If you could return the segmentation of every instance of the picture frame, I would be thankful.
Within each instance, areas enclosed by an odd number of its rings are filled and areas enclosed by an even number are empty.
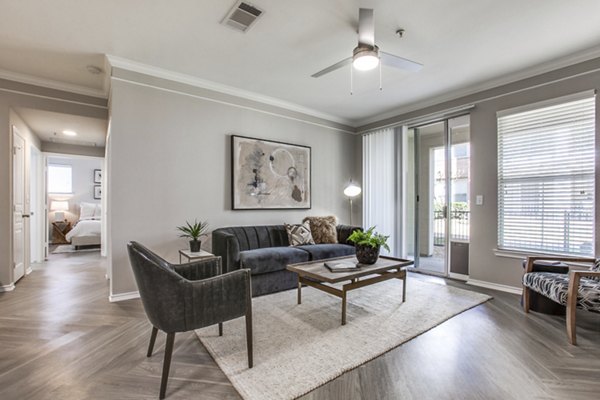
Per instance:
[[[94,169],[94,183],[101,184],[102,182],[102,170],[100,169]]]
[[[236,135],[231,135],[231,184],[232,210],[289,209],[311,209],[311,186],[311,147],[307,146]]]
[[[102,194],[101,187],[100,185],[95,185],[94,188],[94,199],[99,200],[102,198]]]

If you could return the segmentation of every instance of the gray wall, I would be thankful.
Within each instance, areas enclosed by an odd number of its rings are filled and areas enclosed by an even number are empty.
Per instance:
[[[187,242],[177,236],[176,226],[195,218],[209,221],[211,228],[236,225],[297,223],[306,215],[337,215],[341,223],[349,220],[348,202],[341,192],[350,176],[359,177],[360,165],[356,158],[358,138],[330,127],[303,121],[297,114],[290,118],[281,110],[261,112],[259,104],[241,106],[224,101],[213,101],[204,94],[200,96],[193,93],[198,89],[177,84],[177,92],[172,90],[170,81],[160,81],[135,74],[134,79],[145,79],[144,86],[123,78],[113,79],[111,86],[111,124],[107,153],[109,228],[110,232],[109,259],[111,266],[111,295],[116,296],[137,291],[127,256],[126,243],[136,239],[171,261],[177,260],[178,249],[187,248]],[[230,134],[234,134],[312,146],[312,210],[285,210],[231,211]],[[202,247],[210,250],[211,243],[205,241]],[[168,91],[155,86],[170,86]]]
[[[463,105],[476,104],[471,113],[471,189],[470,194],[471,210],[470,279],[519,288],[522,273],[520,259],[494,255],[497,244],[497,132],[496,111],[537,102],[600,87],[600,58],[558,70],[488,90],[465,97],[361,127],[358,131],[364,131],[389,124],[399,123]],[[600,143],[599,137],[600,127],[596,124],[597,133],[597,181],[600,181],[599,155]],[[484,205],[475,206],[475,196],[479,194],[484,195]],[[599,189],[600,185],[596,185],[596,202],[600,200]],[[596,238],[596,255],[600,252],[598,241]],[[596,218],[597,232],[600,218]],[[600,110],[600,105],[597,100],[597,109]]]
[[[22,107],[100,118],[107,118],[106,100],[88,96],[81,95],[0,79],[0,287],[9,285],[13,282],[12,265],[12,228],[11,224],[12,214],[10,208],[12,192],[12,158],[11,154],[12,140],[10,125],[9,109],[15,107]]]

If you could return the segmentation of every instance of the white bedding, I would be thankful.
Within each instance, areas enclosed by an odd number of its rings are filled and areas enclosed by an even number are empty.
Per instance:
[[[80,220],[73,228],[72,230],[67,233],[66,238],[69,242],[73,237],[88,236],[101,236],[101,221],[97,220]]]

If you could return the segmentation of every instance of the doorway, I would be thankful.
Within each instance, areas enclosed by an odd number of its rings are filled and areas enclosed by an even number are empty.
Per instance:
[[[407,256],[414,260],[414,269],[441,276],[468,277],[468,249],[470,225],[470,217],[469,168],[470,164],[469,125],[469,116],[465,115],[409,128],[404,142],[407,148],[404,166],[407,172],[404,198],[407,210],[406,239]]]

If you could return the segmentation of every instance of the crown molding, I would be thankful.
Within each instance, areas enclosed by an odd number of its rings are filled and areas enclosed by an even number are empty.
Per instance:
[[[83,95],[100,98],[108,98],[108,92],[106,88],[102,89],[96,89],[84,86],[34,76],[6,70],[0,69],[0,79],[4,79],[21,83],[33,85],[46,88],[68,92]]]
[[[357,126],[351,120],[320,112],[313,109],[272,97],[207,80],[186,74],[176,72],[111,55],[106,55],[109,65],[118,68],[176,82],[233,96],[272,106],[341,124],[353,127]]]
[[[474,85],[469,86],[465,88],[456,90],[452,90],[442,95],[432,95],[423,100],[411,103],[392,110],[356,121],[353,125],[358,128],[395,117],[447,102],[505,85],[547,73],[600,57],[600,47],[596,47],[579,52],[528,68]]]

